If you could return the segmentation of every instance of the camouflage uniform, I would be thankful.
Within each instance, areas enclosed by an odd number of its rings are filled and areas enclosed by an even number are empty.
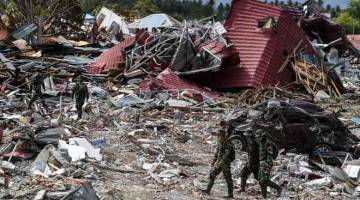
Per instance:
[[[246,186],[246,182],[248,178],[249,175],[254,174],[255,179],[258,179],[259,165],[259,145],[254,136],[254,135],[251,134],[249,137],[248,154],[248,160],[245,165],[242,171],[241,172],[241,192],[245,191]]]
[[[209,194],[211,190],[217,176],[222,172],[227,183],[228,187],[228,197],[233,197],[233,187],[234,189],[233,181],[231,173],[231,162],[234,161],[235,157],[235,151],[233,146],[226,138],[222,138],[220,137],[225,137],[225,130],[221,130],[219,134],[220,135],[217,148],[213,162],[213,166],[210,172],[209,182],[206,190],[204,191]]]
[[[81,119],[82,117],[82,108],[85,101],[85,99],[89,99],[89,94],[87,86],[84,84],[80,78],[79,77],[75,86],[72,91],[72,99],[76,98],[76,107],[78,114],[78,119]]]
[[[264,136],[261,143],[260,152],[260,165],[258,177],[260,182],[261,189],[262,195],[265,199],[267,195],[267,188],[268,186],[272,188],[277,190],[279,197],[281,194],[281,190],[282,190],[280,186],[270,180],[270,175],[273,164],[273,151],[271,143],[268,142],[266,136]]]
[[[41,89],[41,86],[44,90],[45,88],[45,86],[44,81],[42,75],[38,72],[36,72],[31,78],[31,82],[30,89],[32,92],[32,97],[29,104],[29,109],[30,109],[33,103],[39,98],[41,99],[43,105],[46,106],[45,103]]]

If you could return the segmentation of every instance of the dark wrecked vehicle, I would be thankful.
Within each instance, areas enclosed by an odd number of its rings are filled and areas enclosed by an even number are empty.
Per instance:
[[[348,128],[338,119],[340,111],[335,113],[324,112],[324,110],[312,103],[300,101],[294,101],[279,99],[273,99],[256,105],[246,109],[234,111],[225,120],[228,128],[229,138],[238,151],[244,151],[247,147],[246,131],[251,131],[250,134],[255,134],[257,130],[264,129],[269,133],[269,137],[277,149],[282,149],[291,150],[295,149],[300,153],[307,153],[311,155],[317,152],[344,151],[353,153],[355,157],[358,157],[358,151],[356,147],[360,140],[350,132]]]

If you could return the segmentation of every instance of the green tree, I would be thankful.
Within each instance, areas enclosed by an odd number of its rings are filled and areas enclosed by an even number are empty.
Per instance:
[[[231,5],[228,3],[226,3],[225,6],[225,17],[226,19],[229,14],[231,9]]]
[[[288,0],[287,3],[288,6],[293,6],[294,4],[292,0]]]
[[[277,7],[279,4],[279,0],[275,0],[274,3]]]
[[[340,12],[339,16],[334,19],[335,21],[336,22],[340,24],[344,27],[347,34],[356,34],[360,32],[360,23],[358,19],[352,16],[350,12],[346,11],[345,11],[341,13]]]
[[[204,9],[203,10],[203,14],[206,16],[204,17],[208,17],[214,15],[214,9],[215,1],[213,0],[209,0],[205,5]]]
[[[326,11],[329,12],[332,10],[332,6],[329,4],[327,4],[326,7]]]
[[[222,3],[220,3],[217,9],[217,16],[218,20],[223,20],[225,16],[224,17],[225,9],[224,4]]]
[[[360,0],[351,0],[349,6],[349,11],[351,15],[359,19],[360,19]]]
[[[138,11],[142,17],[146,16],[150,14],[156,13],[160,11],[158,7],[150,0],[137,0],[134,5],[133,8],[133,9]]]
[[[339,5],[336,6],[336,11],[337,13],[341,12],[341,9]]]
[[[17,27],[27,24],[32,23],[37,24],[41,29],[48,25],[57,25],[61,23],[60,21],[66,21],[70,25],[74,27],[80,24],[83,20],[83,16],[82,9],[80,3],[76,0],[9,0],[7,1],[0,1],[0,7],[1,11],[7,15],[10,19],[12,24]]]

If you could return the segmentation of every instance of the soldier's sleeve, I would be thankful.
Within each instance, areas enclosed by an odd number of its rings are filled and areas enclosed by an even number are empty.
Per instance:
[[[217,162],[218,156],[217,157],[219,150],[219,144],[216,149],[216,151],[214,155],[214,158],[212,163],[213,165]]]

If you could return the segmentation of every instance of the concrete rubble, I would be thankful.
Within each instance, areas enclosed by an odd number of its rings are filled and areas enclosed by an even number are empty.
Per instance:
[[[0,199],[95,199],[220,199],[225,195],[226,182],[218,180],[211,195],[205,195],[198,190],[205,187],[210,165],[216,146],[216,132],[219,128],[218,122],[225,118],[229,126],[228,135],[236,148],[236,159],[232,164],[232,172],[236,190],[240,188],[240,172],[246,161],[246,137],[242,132],[249,129],[268,128],[276,140],[275,147],[278,152],[271,178],[283,188],[282,199],[360,199],[360,108],[359,95],[360,87],[355,62],[360,55],[339,29],[339,25],[332,22],[308,4],[306,14],[296,8],[278,8],[259,1],[233,1],[234,11],[258,7],[258,10],[245,10],[250,13],[265,10],[252,26],[256,32],[243,32],[233,27],[251,23],[239,21],[232,12],[224,25],[212,18],[180,22],[164,14],[155,15],[168,21],[164,27],[151,22],[152,16],[133,23],[128,28],[125,21],[107,8],[102,8],[96,20],[88,17],[81,32],[55,34],[39,38],[38,27],[34,24],[14,26],[15,31],[0,42]],[[235,34],[249,34],[255,38],[266,37],[270,47],[274,42],[282,43],[271,32],[284,25],[282,20],[285,15],[294,31],[294,40],[283,50],[284,45],[269,50],[277,53],[266,64],[260,62],[249,66],[246,50],[264,52],[269,51],[268,45],[261,50],[240,46]],[[75,104],[71,97],[71,90],[75,84],[74,80],[79,76],[83,77],[90,92],[90,97],[83,107],[83,119],[77,119]],[[30,77],[37,70],[45,76],[43,92],[46,105],[36,102],[30,110],[28,104],[30,100]],[[246,193],[234,193],[237,199],[260,199],[260,188],[254,176],[247,183],[249,187]],[[245,67],[260,74],[263,68],[270,73],[250,77],[242,82],[248,75],[243,73]],[[281,13],[276,20],[271,15],[271,10]],[[276,109],[267,108],[269,102],[277,105]],[[327,28],[318,30],[319,23]],[[240,71],[239,78],[233,76]]]

